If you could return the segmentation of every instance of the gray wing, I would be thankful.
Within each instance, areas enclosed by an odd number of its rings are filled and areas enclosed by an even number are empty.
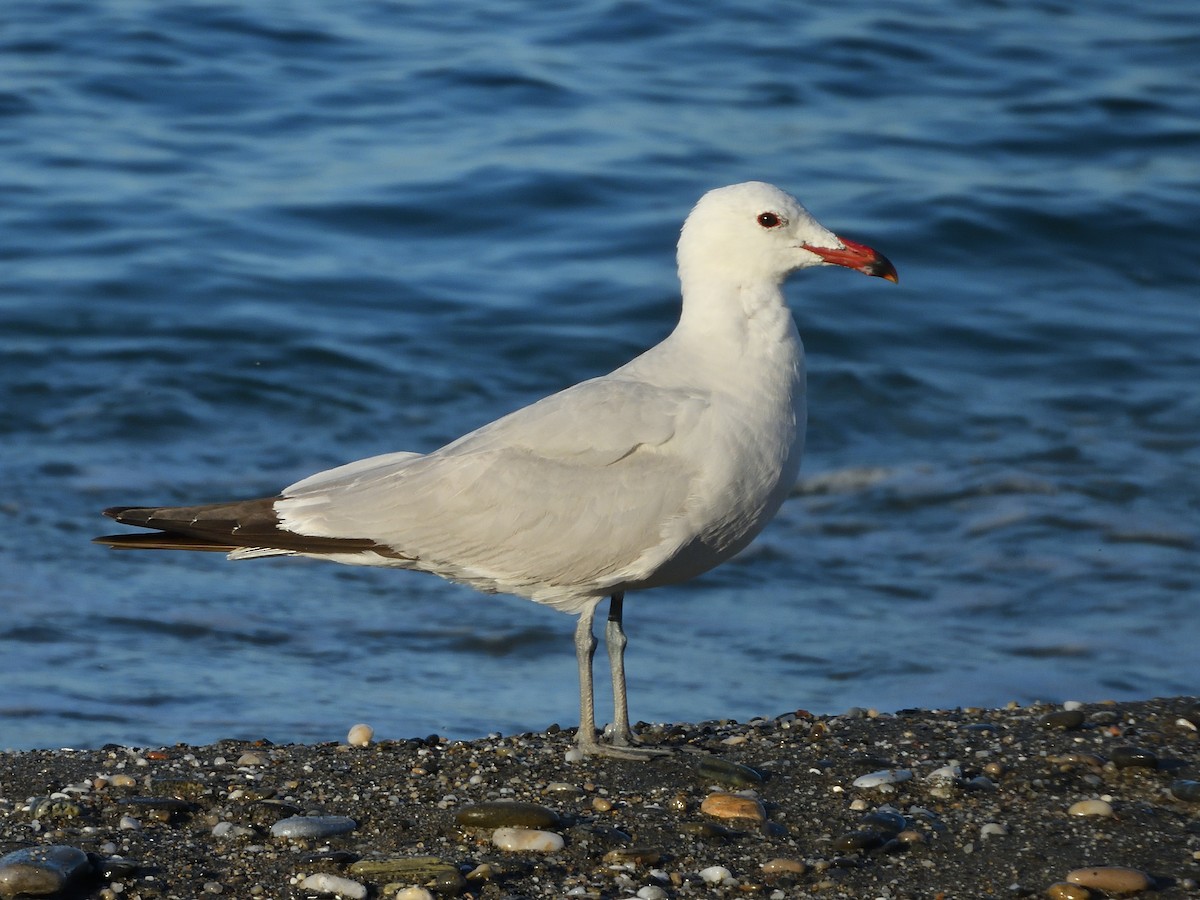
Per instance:
[[[391,548],[405,564],[481,587],[553,601],[552,596],[602,592],[605,586],[647,576],[687,538],[683,525],[698,470],[697,459],[681,452],[680,439],[696,428],[709,404],[701,392],[668,389],[610,377],[583,383],[504,417],[428,455],[391,454],[321,473],[287,488],[275,506],[284,528],[306,535],[367,538]]]

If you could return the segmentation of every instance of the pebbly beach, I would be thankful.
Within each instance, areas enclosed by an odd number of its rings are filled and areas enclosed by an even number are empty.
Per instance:
[[[0,897],[149,898],[538,898],[813,897],[898,899],[1043,897],[1077,900],[1115,896],[1194,897],[1200,890],[1200,702],[1182,697],[1146,701],[880,712],[855,708],[835,717],[799,711],[748,721],[639,726],[646,742],[675,751],[643,762],[578,756],[567,728],[457,742],[433,735],[405,740],[369,740],[366,728],[344,741],[304,745],[222,740],[207,746],[12,751],[0,754]]]

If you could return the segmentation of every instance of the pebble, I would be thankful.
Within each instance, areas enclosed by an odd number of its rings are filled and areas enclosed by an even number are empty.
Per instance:
[[[656,865],[662,858],[662,852],[656,848],[642,846],[638,847],[624,847],[611,850],[604,855],[603,862],[611,864]]]
[[[853,781],[853,787],[860,788],[876,788],[893,785],[910,780],[914,776],[910,769],[891,769],[889,770],[881,770],[860,776]]]
[[[1086,720],[1086,715],[1081,709],[1064,709],[1047,713],[1040,718],[1039,724],[1047,728],[1058,728],[1066,730],[1075,730],[1080,728]]]
[[[884,842],[884,837],[878,831],[858,831],[842,835],[832,841],[831,848],[840,853],[845,852],[869,851],[880,847]]]
[[[90,869],[88,855],[76,847],[61,845],[47,845],[16,850],[0,858],[0,896],[11,898],[22,894],[36,896],[55,894],[65,889],[72,880]]]
[[[719,792],[708,795],[701,804],[700,810],[704,814],[723,819],[740,819],[749,820],[760,823],[766,821],[766,812],[761,802],[755,798],[737,794]]]
[[[704,868],[698,872],[699,877],[707,884],[714,885],[718,885],[733,881],[732,871],[723,866],[715,865]]]
[[[277,821],[272,825],[270,830],[273,837],[301,840],[318,839],[354,831],[357,827],[355,820],[345,816],[328,816],[294,816]]]
[[[556,826],[560,820],[558,814],[549,808],[533,803],[518,801],[486,801],[481,803],[464,806],[455,814],[455,821],[461,826],[479,828],[494,828],[508,826],[538,829]]]
[[[1115,814],[1113,808],[1109,802],[1098,799],[1090,799],[1076,802],[1068,808],[1068,814],[1074,816],[1088,816],[1111,817]]]
[[[1176,799],[1187,802],[1195,802],[1200,801],[1200,782],[1192,780],[1183,779],[1179,779],[1171,783],[1169,788],[1170,792]]]
[[[762,871],[766,874],[770,875],[785,874],[792,874],[803,875],[807,870],[807,866],[803,861],[786,858],[774,858],[762,864]]]
[[[925,780],[933,782],[952,782],[956,781],[961,777],[962,771],[960,766],[956,765],[946,765],[934,770],[927,775]]]
[[[1118,768],[1145,768],[1156,769],[1158,765],[1158,760],[1155,754],[1148,750],[1131,746],[1121,746],[1113,749],[1110,754],[1110,761]]]
[[[307,876],[299,883],[298,887],[303,890],[335,895],[353,900],[364,900],[367,896],[367,888],[362,884],[351,879],[326,873],[318,873]]]
[[[361,747],[369,745],[373,738],[374,732],[373,728],[369,725],[364,723],[359,723],[354,725],[349,729],[346,741],[350,746]]]
[[[763,782],[763,777],[758,771],[746,766],[714,756],[705,756],[700,758],[697,767],[697,772],[702,778],[725,786],[739,788],[753,787],[759,785]]]
[[[1091,891],[1084,886],[1067,882],[1057,882],[1049,886],[1045,893],[1052,900],[1089,900],[1093,896]]]
[[[1149,876],[1137,869],[1114,866],[1102,866],[1077,869],[1068,873],[1065,880],[1070,883],[1118,894],[1135,893],[1149,889],[1153,885]]]
[[[386,856],[360,859],[351,864],[347,870],[349,874],[375,882],[384,881],[427,886],[441,893],[453,896],[461,892],[467,883],[454,863],[437,857],[427,856],[420,857]]]
[[[425,888],[416,886],[411,886],[397,891],[393,896],[395,900],[434,900],[434,896],[430,891]]]
[[[985,839],[990,837],[1001,836],[1006,836],[1009,832],[1008,827],[1000,823],[993,822],[984,824],[980,830],[981,838]]]
[[[515,852],[527,851],[531,852],[552,853],[562,849],[565,845],[564,839],[556,833],[540,830],[523,828],[501,827],[493,832],[492,843],[500,849]]]
[[[647,885],[638,890],[636,896],[642,900],[667,900],[668,895],[664,889],[656,885]]]

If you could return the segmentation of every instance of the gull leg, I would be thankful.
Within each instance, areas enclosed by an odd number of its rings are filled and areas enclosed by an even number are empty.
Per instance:
[[[626,679],[624,665],[624,655],[628,641],[623,628],[623,592],[617,592],[611,598],[605,632],[606,647],[609,659],[614,703],[614,713],[612,743],[617,746],[633,746],[640,742],[631,731],[628,715]]]
[[[592,664],[597,643],[592,629],[595,611],[595,605],[581,614],[575,633],[575,643],[579,673],[580,693],[580,724],[576,740],[577,747],[583,754],[638,760],[669,753],[670,751],[637,746],[629,726],[627,707],[623,658],[627,641],[621,625],[623,594],[615,594],[611,602],[606,638],[612,673],[614,697],[614,744],[601,743],[596,736]]]
[[[595,608],[594,604],[580,614],[575,631],[574,642],[577,656],[580,696],[580,723],[576,738],[579,749],[586,754],[595,754],[602,751],[596,737],[592,664],[596,645],[596,640],[592,630]]]

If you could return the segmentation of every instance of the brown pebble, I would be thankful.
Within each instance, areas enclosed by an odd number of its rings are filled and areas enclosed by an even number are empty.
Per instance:
[[[766,822],[766,814],[763,805],[755,798],[729,793],[719,792],[708,795],[701,805],[701,812],[716,818],[751,820],[757,822]]]
[[[990,762],[985,765],[983,770],[985,774],[994,780],[998,780],[1006,774],[1007,768],[1004,764],[997,762]]]
[[[804,874],[807,870],[807,866],[803,861],[785,858],[774,858],[764,863],[761,868],[764,873],[769,875],[786,874]]]
[[[1090,900],[1092,892],[1084,886],[1067,882],[1057,882],[1049,886],[1045,893],[1052,900]]]
[[[560,819],[554,811],[537,804],[518,801],[484,801],[479,803],[466,806],[460,809],[455,816],[457,823],[465,827],[490,828],[509,826],[539,829],[555,826]]]
[[[898,840],[906,844],[913,845],[925,843],[926,839],[925,834],[914,829],[906,829],[895,836]]]
[[[613,802],[608,798],[600,796],[597,796],[592,799],[591,805],[594,811],[601,812],[610,812],[613,808]]]
[[[687,794],[680,792],[674,795],[667,805],[670,810],[677,813],[686,813],[690,806]]]
[[[1073,870],[1066,875],[1067,882],[1116,894],[1135,893],[1149,889],[1153,885],[1149,876],[1137,869],[1115,866],[1100,866]]]
[[[642,846],[643,847],[627,847],[614,849],[605,854],[603,858],[604,862],[612,864],[632,863],[638,865],[654,865],[662,859],[662,852],[654,848]]]

